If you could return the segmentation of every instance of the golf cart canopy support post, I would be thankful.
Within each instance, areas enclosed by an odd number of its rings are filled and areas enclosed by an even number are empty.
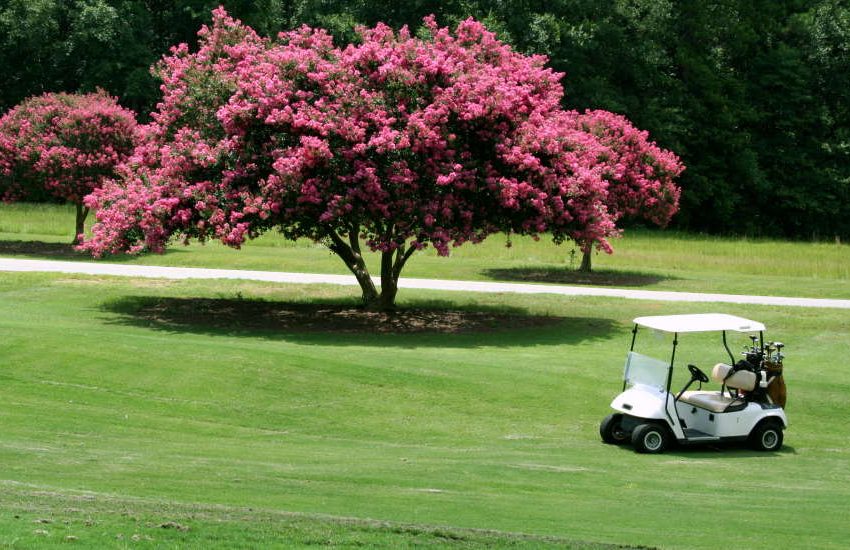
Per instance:
[[[726,332],[725,329],[722,333],[723,344],[725,349],[727,352],[730,358],[730,364],[734,364],[735,363],[735,359],[729,347],[727,341]]]
[[[669,406],[670,392],[672,381],[673,369],[678,341],[678,333],[674,331],[674,335],[672,351],[668,372],[665,399],[665,412],[672,425],[676,425],[676,421],[671,415],[669,411]]]

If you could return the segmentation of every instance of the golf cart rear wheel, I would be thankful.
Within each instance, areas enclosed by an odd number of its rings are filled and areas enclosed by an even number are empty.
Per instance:
[[[658,424],[650,423],[638,425],[632,433],[632,443],[635,450],[640,453],[654,454],[663,452],[668,445],[670,437],[666,428]]]
[[[760,423],[754,428],[749,437],[750,444],[755,450],[764,451],[777,451],[782,447],[783,441],[783,430],[780,422],[769,420]]]
[[[628,434],[622,429],[622,414],[609,414],[600,424],[599,430],[602,441],[608,444],[622,444],[627,442]]]

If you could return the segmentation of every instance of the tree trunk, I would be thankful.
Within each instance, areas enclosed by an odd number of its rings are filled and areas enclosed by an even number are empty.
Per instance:
[[[395,301],[398,289],[398,279],[403,268],[416,249],[412,247],[408,248],[403,244],[393,251],[382,253],[381,276],[381,294],[379,307],[383,311],[395,309]]]
[[[592,257],[593,249],[592,245],[582,248],[582,261],[578,271],[584,273],[590,273],[592,270]]]
[[[76,203],[76,220],[74,237],[71,244],[74,245],[80,244],[83,240],[85,231],[85,221],[89,212],[89,208],[80,203]]]
[[[379,309],[384,311],[394,309],[395,305],[395,300],[397,293],[397,276],[395,276],[393,268],[395,251],[382,252],[381,265],[381,291]]]
[[[340,257],[355,276],[361,288],[363,305],[366,309],[384,311],[395,309],[395,301],[398,289],[398,280],[401,272],[407,261],[416,249],[401,245],[393,251],[383,252],[381,258],[381,288],[379,293],[369,273],[368,268],[361,254],[359,239],[359,227],[350,229],[347,242],[333,230],[329,230],[327,234],[332,243],[330,249]]]

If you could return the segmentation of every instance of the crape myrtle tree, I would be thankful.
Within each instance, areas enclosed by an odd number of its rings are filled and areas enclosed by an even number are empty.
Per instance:
[[[666,226],[679,207],[680,188],[673,181],[685,169],[676,155],[659,147],[649,139],[648,133],[637,129],[623,116],[603,110],[589,110],[575,116],[578,127],[596,137],[609,151],[608,162],[603,176],[608,184],[606,199],[607,212],[616,221],[623,219],[642,219],[662,227]],[[579,271],[590,272],[592,268],[592,255],[595,242],[592,236],[585,238],[579,236],[576,241],[584,255]]]
[[[460,23],[454,32],[438,27],[433,18],[427,18],[419,37],[404,28],[397,32],[384,25],[359,30],[360,41],[339,49],[326,31],[305,27],[265,39],[218,8],[211,27],[201,28],[199,49],[193,54],[185,44],[176,47],[157,66],[164,96],[133,157],[122,168],[120,178],[93,194],[86,203],[99,210],[92,238],[81,247],[95,254],[162,250],[172,235],[202,240],[215,238],[234,248],[272,228],[293,239],[306,237],[326,244],[358,279],[366,307],[386,309],[394,306],[399,275],[412,254],[430,245],[441,255],[466,242],[479,242],[496,231],[537,236],[548,231],[556,242],[581,238],[608,248],[607,238],[618,232],[606,205],[610,151],[596,136],[577,127],[575,114],[561,110],[561,75],[545,67],[545,57],[519,55],[472,19]],[[380,255],[380,293],[373,282],[363,256],[367,249]]]
[[[101,92],[82,95],[59,93],[50,93],[27,99],[0,118],[0,197],[5,201],[22,200],[62,200],[76,205],[75,244],[81,239],[88,210],[83,199],[107,179],[116,176],[116,167],[127,159],[133,151],[135,144],[136,120],[133,112],[119,106],[115,99]]]

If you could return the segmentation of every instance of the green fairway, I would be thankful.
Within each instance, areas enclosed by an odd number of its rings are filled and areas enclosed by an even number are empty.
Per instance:
[[[513,237],[511,247],[506,247],[506,236],[495,235],[478,245],[467,244],[454,250],[449,258],[440,258],[430,249],[413,256],[401,276],[406,277],[511,281],[609,286],[681,291],[832,298],[850,298],[850,247],[846,244],[793,242],[725,238],[658,231],[628,230],[623,238],[614,241],[615,254],[598,253],[594,258],[596,273],[588,277],[574,272],[580,261],[580,253],[571,258],[572,245],[555,246],[546,237],[537,242],[529,238]],[[309,241],[290,242],[275,234],[267,234],[235,251],[216,242],[186,246],[174,243],[167,254],[109,258],[105,261],[158,265],[348,274],[344,264],[324,247]],[[93,261],[70,250],[73,216],[71,207],[50,205],[0,204],[0,256]],[[377,274],[377,258],[370,257],[372,273]]]
[[[847,311],[734,306],[676,305],[595,299],[404,292],[399,305],[421,313],[451,311],[461,324],[424,334],[364,330],[351,319],[329,316],[326,328],[303,313],[354,301],[348,288],[286,286],[227,281],[140,281],[61,275],[1,273],[0,278],[0,485],[0,546],[19,548],[72,542],[89,547],[186,545],[199,547],[360,546],[577,547],[579,543],[633,544],[673,548],[717,548],[733,542],[741,548],[844,548],[850,535],[843,513],[850,498],[850,428],[843,422],[850,382],[845,360],[850,354]],[[741,448],[678,449],[653,457],[600,443],[597,427],[617,391],[633,316],[717,310],[765,321],[772,337],[786,342],[789,428],[783,452],[764,455]],[[682,359],[707,367],[724,357],[717,341],[699,336],[682,342]],[[471,329],[463,320],[484,319]]]

